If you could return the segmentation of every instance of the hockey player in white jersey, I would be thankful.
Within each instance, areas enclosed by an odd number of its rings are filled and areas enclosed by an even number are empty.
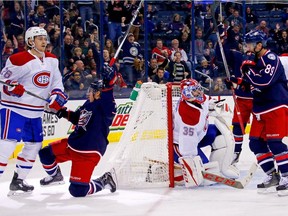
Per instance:
[[[232,133],[223,117],[223,113],[216,112],[214,107],[221,109],[223,108],[223,104],[217,103],[204,94],[202,86],[195,79],[185,79],[180,83],[181,93],[181,97],[176,107],[174,114],[174,127],[173,132],[174,154],[174,161],[181,166],[182,173],[186,187],[194,187],[204,184],[203,180],[202,171],[206,169],[216,174],[220,174],[230,178],[239,178],[239,171],[235,166],[231,165],[233,159],[233,155],[235,143]],[[200,149],[201,148],[206,146],[211,146],[212,150],[210,156],[210,163]],[[209,115],[212,121],[209,124]],[[177,178],[177,174],[175,173],[176,179]],[[178,180],[181,179],[178,175]]]
[[[17,142],[24,141],[24,147],[17,157],[16,168],[10,187],[10,191],[8,195],[13,195],[24,192],[32,192],[34,187],[27,184],[24,180],[33,166],[37,155],[42,146],[43,137],[42,124],[42,118],[44,107],[48,103],[48,107],[53,111],[59,110],[67,101],[67,96],[64,92],[61,73],[58,68],[58,59],[52,54],[44,51],[47,45],[47,32],[43,28],[37,27],[30,27],[25,34],[25,41],[28,47],[28,51],[21,52],[10,56],[1,72],[0,77],[1,83],[8,83],[0,86],[1,92],[1,128],[0,151],[0,176],[3,174],[9,158],[15,149]],[[47,102],[25,93],[26,90],[34,93],[43,98],[47,98]]]

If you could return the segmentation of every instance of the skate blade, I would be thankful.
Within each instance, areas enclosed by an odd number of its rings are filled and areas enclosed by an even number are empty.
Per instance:
[[[48,187],[57,185],[61,185],[65,184],[65,183],[64,179],[63,181],[54,182],[46,185],[42,185],[40,184],[41,187]]]
[[[265,188],[258,188],[257,191],[258,194],[266,194],[277,193],[276,188],[278,186],[271,186],[273,187]]]
[[[277,193],[279,197],[281,197],[288,196],[288,190],[278,190]]]
[[[9,197],[23,197],[31,195],[33,191],[29,191],[25,192],[20,190],[14,191],[12,191],[10,190],[7,195]]]

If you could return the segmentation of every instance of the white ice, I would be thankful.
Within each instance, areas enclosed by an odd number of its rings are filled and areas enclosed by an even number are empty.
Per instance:
[[[91,215],[96,216],[161,216],[212,216],[210,215],[219,216],[254,216],[258,215],[265,216],[283,216],[288,214],[288,197],[278,197],[277,194],[269,194],[263,195],[257,194],[256,188],[256,184],[261,182],[265,176],[259,168],[249,185],[243,189],[236,189],[222,185],[217,185],[188,189],[183,187],[123,190],[119,189],[113,194],[108,190],[83,198],[72,198],[68,191],[69,181],[70,163],[61,164],[62,171],[65,176],[66,184],[60,186],[44,187],[40,187],[39,180],[46,175],[38,161],[33,168],[27,179],[27,183],[35,185],[35,189],[31,195],[23,197],[6,197],[9,190],[9,186],[13,173],[15,165],[15,160],[11,160],[5,172],[0,180],[0,216],[20,215],[29,216],[87,216]],[[248,150],[247,137],[245,137],[246,142],[240,159],[239,166],[241,171],[242,178],[246,173],[254,159],[254,155]],[[95,173],[97,176],[97,169]]]

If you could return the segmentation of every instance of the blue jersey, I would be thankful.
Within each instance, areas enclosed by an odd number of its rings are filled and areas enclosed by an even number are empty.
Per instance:
[[[258,114],[265,112],[285,106],[287,107],[288,103],[288,93],[287,80],[283,66],[278,56],[274,53],[269,50],[267,50],[265,54],[256,62],[256,66],[249,69],[248,73],[245,74],[244,79],[252,85],[253,103],[253,113]]]
[[[74,131],[71,134],[68,139],[68,145],[73,149],[80,152],[99,152],[102,156],[105,152],[108,144],[108,140],[109,128],[112,123],[114,117],[116,113],[116,105],[113,94],[113,90],[104,91],[103,89],[101,96],[101,99],[95,100],[92,103],[88,100],[78,109],[74,112],[69,112],[68,116],[68,120],[72,122],[76,127]]]
[[[122,53],[123,59],[123,63],[126,64],[131,64],[131,66],[134,62],[134,60],[136,57],[142,59],[143,56],[142,53],[140,44],[137,42],[130,43],[127,38],[124,43],[122,48],[123,54]]]

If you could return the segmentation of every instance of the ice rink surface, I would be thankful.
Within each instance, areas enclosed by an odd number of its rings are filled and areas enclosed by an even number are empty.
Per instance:
[[[261,182],[265,176],[259,167],[251,182],[243,189],[236,189],[222,185],[216,185],[187,189],[183,187],[143,189],[118,190],[113,194],[108,190],[83,198],[72,198],[68,191],[69,181],[70,163],[65,163],[60,165],[66,181],[65,185],[46,187],[40,187],[39,180],[46,176],[37,158],[37,162],[28,177],[27,182],[35,186],[33,193],[28,196],[14,197],[6,197],[9,190],[9,186],[13,173],[15,165],[15,160],[11,160],[5,172],[0,180],[0,216],[22,215],[27,216],[93,216],[171,216],[237,216],[254,216],[258,215],[265,216],[284,216],[288,215],[288,197],[278,197],[277,194],[269,194],[263,195],[257,194],[256,185]],[[240,158],[239,167],[241,171],[241,176],[244,177],[254,159],[253,155],[247,148],[247,143]],[[112,146],[117,144],[112,144],[108,151],[111,151]],[[98,175],[96,168],[95,177]],[[101,166],[106,163],[103,160]]]

